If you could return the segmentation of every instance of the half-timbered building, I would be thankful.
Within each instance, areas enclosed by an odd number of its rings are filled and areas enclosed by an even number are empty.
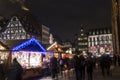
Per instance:
[[[10,40],[16,40],[29,39],[33,37],[39,40],[40,42],[41,40],[41,36],[40,32],[41,34],[40,28],[41,30],[41,26],[37,20],[35,20],[35,18],[30,14],[26,14],[25,16],[21,16],[23,17],[16,15],[18,16],[14,15],[16,16],[11,16],[10,20],[7,20],[6,25],[5,23],[4,27],[1,27],[0,38],[1,41]]]

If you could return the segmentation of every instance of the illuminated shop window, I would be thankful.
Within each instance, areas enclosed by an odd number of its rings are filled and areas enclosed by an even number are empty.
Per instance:
[[[101,36],[99,36],[99,40],[101,40]]]

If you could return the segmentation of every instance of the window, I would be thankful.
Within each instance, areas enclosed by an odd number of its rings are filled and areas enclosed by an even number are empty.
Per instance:
[[[77,39],[80,40],[80,38]]]
[[[14,39],[14,36],[12,34],[11,39]]]
[[[26,38],[25,35],[22,35],[22,39],[25,39]]]
[[[14,33],[13,29],[12,31],[11,29],[11,33]]]
[[[10,36],[7,36],[7,39],[10,39]]]
[[[7,34],[7,38],[8,37],[11,35]]]
[[[109,36],[106,36],[106,40],[108,41],[109,40]]]
[[[17,36],[16,39],[20,39],[20,36]]]
[[[82,32],[81,36],[85,35],[83,34]]]
[[[22,26],[20,22],[19,21],[19,26]]]
[[[9,29],[7,32],[8,33],[10,33]]]
[[[92,46],[94,46],[94,42],[92,42]]]
[[[84,40],[87,40],[87,37],[85,37]]]
[[[4,39],[6,39],[6,36],[4,36]]]
[[[15,25],[16,26],[18,26],[17,22]]]
[[[97,41],[97,37],[95,37],[95,41]]]
[[[99,33],[97,30],[96,34],[98,35]]]
[[[99,43],[96,41],[95,44],[96,45]]]
[[[95,42],[95,37],[93,37],[93,41]]]
[[[84,42],[84,45],[88,45],[87,41],[85,44]]]
[[[110,34],[110,30],[108,30],[108,34]]]
[[[94,40],[92,36],[91,40],[92,38],[92,42]]]
[[[16,33],[18,33],[18,30],[16,30]]]
[[[93,32],[93,35],[95,35],[95,32]]]
[[[18,31],[21,33],[21,30]]]

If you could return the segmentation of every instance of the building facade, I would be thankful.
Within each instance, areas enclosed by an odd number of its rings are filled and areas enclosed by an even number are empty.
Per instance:
[[[29,13],[25,13],[24,15],[19,15],[15,14],[11,16],[9,17],[11,18],[5,19],[7,18],[0,17],[0,41],[6,45],[9,46],[7,45],[12,45],[12,48],[14,46],[13,44],[18,44],[16,43],[22,42],[28,39],[34,38],[38,40],[44,47],[48,47],[46,46],[50,45],[50,28],[46,26],[41,23],[40,22],[33,14]],[[12,44],[11,44],[12,41],[14,43]],[[11,46],[8,47],[11,48]]]
[[[42,34],[41,37],[42,35],[42,44],[51,44],[49,42],[50,32],[50,28],[46,27],[48,26],[42,25],[42,32],[41,30]]]
[[[88,37],[86,33],[85,33],[83,29],[80,29],[80,31],[77,37],[77,47],[76,47],[78,52],[80,52],[80,53],[84,51],[87,52],[88,50]]]
[[[107,51],[113,51],[112,35],[111,31],[109,30],[111,29],[100,29],[98,30],[93,30],[89,31],[88,42],[88,51],[92,53],[103,53]]]

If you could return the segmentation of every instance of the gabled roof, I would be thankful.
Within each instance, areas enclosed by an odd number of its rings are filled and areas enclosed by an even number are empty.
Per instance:
[[[12,50],[21,50],[32,51],[36,51],[45,52],[46,51],[43,47],[35,38],[31,38],[31,39],[26,41],[19,45],[12,48]]]
[[[50,45],[47,49],[48,51],[57,52],[64,52],[62,49],[62,45],[61,45],[56,42],[54,42],[54,43]]]
[[[48,47],[47,46],[47,50],[50,50],[55,47],[56,44],[57,46],[57,42],[55,42],[52,44]]]

